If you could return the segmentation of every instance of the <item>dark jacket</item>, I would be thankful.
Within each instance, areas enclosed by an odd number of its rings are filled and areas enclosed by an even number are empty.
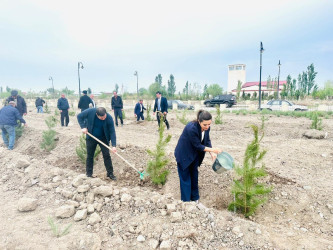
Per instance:
[[[69,105],[68,100],[65,98],[59,98],[58,101],[57,106],[59,110],[68,110],[70,108]]]
[[[94,122],[96,114],[96,108],[90,108],[78,114],[77,119],[79,124],[81,128],[87,128],[89,133],[92,134],[93,132]],[[104,132],[107,142],[111,141],[113,147],[116,147],[116,136],[113,119],[110,114],[107,113],[107,115],[103,128],[104,128]],[[89,138],[88,134],[86,138]]]
[[[136,115],[140,115],[141,107],[140,108],[140,103],[137,103],[135,107],[134,112]],[[142,103],[142,113],[143,113],[145,109],[146,111],[146,109],[143,105]]]
[[[113,109],[118,108],[123,109],[123,102],[121,97],[119,96],[117,96],[117,100],[114,96],[111,98],[111,108]]]
[[[204,132],[205,134],[204,139],[201,143],[201,138],[202,134],[200,124],[197,122],[189,122],[185,127],[178,141],[174,154],[176,158],[177,163],[185,170],[198,156],[198,166],[200,166],[204,158],[205,154],[204,150],[206,146],[208,147],[212,147],[209,135],[210,129]]]
[[[35,106],[37,107],[40,106],[44,106],[42,105],[46,102],[42,99],[41,98],[37,98],[35,102]]]
[[[26,123],[24,119],[22,117],[17,109],[10,105],[7,105],[0,110],[0,125],[5,125],[16,126],[17,124],[17,120],[20,120],[22,124],[23,123]]]
[[[90,97],[86,95],[82,95],[84,96],[81,96],[78,104],[78,108],[82,110],[80,111],[83,111],[89,108],[89,104],[92,103],[93,103]]]
[[[168,112],[168,106],[167,99],[165,97],[161,97],[161,102],[160,107],[161,105],[161,110],[159,111],[163,112],[161,113]],[[156,97],[154,106],[154,110],[153,113],[154,111],[155,113],[158,108],[158,97],[157,99]]]
[[[24,98],[19,95],[17,95],[16,107],[21,115],[22,117],[22,115],[27,113],[27,106],[25,101]],[[16,101],[14,100],[16,99],[11,96],[6,99],[6,104],[7,104],[11,101]]]

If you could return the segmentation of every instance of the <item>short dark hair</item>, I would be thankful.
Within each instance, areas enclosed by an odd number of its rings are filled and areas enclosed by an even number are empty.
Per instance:
[[[161,92],[159,91],[157,91],[156,94],[161,94]]]
[[[11,93],[12,96],[17,96],[18,95],[18,91],[16,90],[12,90]]]
[[[87,94],[87,90],[83,90],[82,92],[83,94]]]
[[[96,114],[99,116],[103,116],[107,113],[105,108],[103,107],[98,107],[96,110]]]
[[[212,115],[207,111],[203,110],[199,110],[197,114],[197,119],[192,122],[201,122],[209,120],[212,120]]]

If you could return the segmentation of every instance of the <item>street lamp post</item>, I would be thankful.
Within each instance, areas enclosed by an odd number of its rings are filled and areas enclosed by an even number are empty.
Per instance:
[[[138,73],[136,70],[134,73],[134,77],[135,75],[137,78],[137,96],[139,99],[138,87]]]
[[[261,89],[261,82],[262,66],[262,55],[263,51],[264,51],[262,42],[260,42],[260,73],[259,88],[259,110],[261,110],[261,96],[262,98]]]
[[[81,96],[80,80],[80,75],[79,71],[80,67],[82,70],[84,68],[82,62],[78,62],[78,74],[79,88],[79,96]]]
[[[279,64],[278,65],[279,69],[278,74],[278,79],[277,92],[277,99],[279,99],[279,84],[280,72],[280,68],[281,64],[279,59]]]
[[[49,78],[49,80],[53,81],[52,82],[53,96],[54,97],[55,92],[54,88],[53,79],[51,75]]]

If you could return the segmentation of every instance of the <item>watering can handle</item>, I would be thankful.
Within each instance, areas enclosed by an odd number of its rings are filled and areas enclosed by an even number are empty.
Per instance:
[[[107,145],[103,142],[88,132],[87,133],[88,135],[97,141],[110,150],[112,150],[112,148]],[[135,170],[140,173],[136,168],[125,159],[120,155],[116,152],[113,152],[126,163]]]

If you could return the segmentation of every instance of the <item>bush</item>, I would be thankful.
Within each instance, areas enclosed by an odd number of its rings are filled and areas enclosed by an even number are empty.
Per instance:
[[[217,115],[215,119],[215,124],[222,124],[222,116],[220,108],[220,105],[215,105],[216,111],[217,111]]]
[[[68,115],[69,113],[69,116],[75,116],[75,111],[69,111]]]
[[[265,196],[271,192],[271,188],[268,188],[263,184],[258,183],[258,178],[266,176],[266,172],[264,168],[264,164],[258,169],[256,165],[264,159],[262,158],[266,155],[266,150],[260,150],[260,143],[264,135],[264,124],[265,118],[262,118],[262,125],[260,129],[255,125],[251,125],[254,133],[254,138],[252,142],[247,146],[245,153],[243,165],[242,167],[239,166],[235,168],[236,174],[241,178],[238,180],[234,180],[234,184],[232,188],[232,193],[236,199],[232,202],[231,202],[228,208],[229,210],[234,211],[238,210],[246,216],[244,217],[248,217],[254,213],[259,205],[264,203],[266,200]],[[259,132],[262,134],[259,140]]]
[[[47,102],[44,107],[44,112],[48,114],[52,113],[51,112],[49,109]]]
[[[126,119],[125,111],[123,109],[122,112],[122,119]]]
[[[87,154],[86,143],[86,136],[83,134],[82,134],[79,139],[79,144],[76,148],[76,153],[80,161],[84,164],[86,163]],[[94,155],[94,160],[98,161],[98,156],[101,152],[100,146],[98,144],[97,146]]]
[[[323,128],[322,124],[322,120],[323,119],[319,118],[319,114],[316,112],[315,111],[312,115],[311,119],[312,121],[311,127],[310,127],[311,129],[322,130]]]
[[[159,131],[159,139],[157,145],[156,143],[156,148],[154,151],[148,150],[147,151],[149,155],[153,158],[152,160],[148,161],[147,166],[147,171],[153,183],[157,185],[160,184],[164,185],[168,176],[169,172],[166,168],[169,162],[169,158],[166,155],[165,148],[166,146],[169,142],[171,138],[171,135],[168,135],[165,139],[163,133],[165,129],[165,125],[161,118],[160,126]]]
[[[147,107],[147,115],[146,120],[151,121],[152,121],[151,112],[151,107],[152,109],[151,104],[148,104]]]
[[[50,151],[56,147],[56,143],[55,139],[56,131],[55,132],[52,128],[56,126],[57,120],[54,116],[49,116],[45,121],[46,125],[48,126],[48,130],[44,131],[43,132],[43,136],[42,134],[43,139],[41,143],[41,148],[44,149],[49,152]]]
[[[186,124],[190,121],[186,118],[187,113],[188,112],[184,109],[181,116],[178,116],[178,114],[176,114],[177,119],[184,125],[188,125]]]

